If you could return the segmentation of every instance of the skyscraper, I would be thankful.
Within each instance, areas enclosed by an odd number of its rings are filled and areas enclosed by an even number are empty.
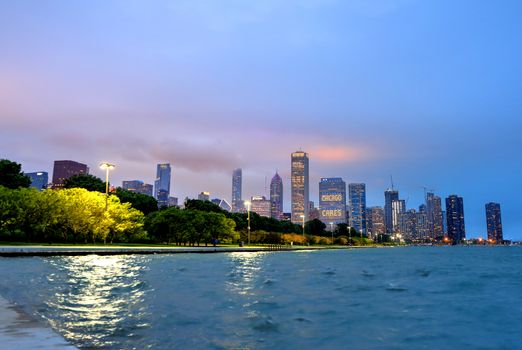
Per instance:
[[[282,219],[283,211],[283,182],[280,176],[276,173],[271,180],[270,185],[270,191],[271,213],[271,217],[280,220]]]
[[[385,191],[385,199],[384,214],[386,233],[388,234],[392,234],[393,232],[393,222],[392,207],[392,203],[394,200],[398,200],[399,196],[399,192],[393,189],[389,189]]]
[[[233,170],[232,177],[232,198],[231,202],[232,206],[232,212],[238,212],[242,211],[244,206],[242,199],[242,168],[237,169]]]
[[[450,195],[446,200],[446,207],[447,229],[447,237],[451,240],[452,244],[459,244],[465,237],[464,209],[463,202],[463,198],[456,195]]]
[[[488,203],[485,205],[486,211],[487,233],[488,237],[488,241],[493,243],[500,244],[503,242],[503,234],[501,218],[501,213],[500,204],[496,203]]]
[[[392,233],[396,233],[400,232],[399,224],[400,222],[400,217],[404,212],[405,214],[406,208],[405,201],[403,200],[398,199],[392,201]]]
[[[87,165],[77,162],[69,160],[58,160],[54,162],[53,175],[53,179],[52,183],[54,188],[58,188],[63,187],[64,181],[69,178],[75,175],[84,174],[88,174],[89,169],[88,169]]]
[[[320,215],[319,219],[330,228],[330,223],[335,224],[346,223],[346,185],[342,178],[321,178],[319,185],[319,209]]]
[[[34,172],[32,173],[25,173],[25,175],[29,177],[31,180],[31,187],[38,189],[36,190],[41,190],[47,188],[48,182],[48,173],[46,172]]]
[[[366,189],[364,183],[352,183],[348,185],[349,191],[349,209],[350,213],[349,220],[349,226],[355,228],[359,232],[366,233]]]
[[[431,192],[426,193],[426,208],[427,222],[429,234],[429,238],[436,239],[444,236],[444,229],[442,209],[441,202],[441,198],[435,195]]]
[[[204,191],[199,194],[198,195],[198,200],[203,201],[209,201],[210,199],[210,192],[206,191]]]
[[[265,196],[253,196],[251,199],[251,211],[256,213],[261,216],[266,217],[270,217],[271,213],[271,201],[265,198]]]
[[[372,238],[375,239],[380,235],[384,234],[385,232],[384,215],[384,211],[382,207],[370,207],[366,209],[367,234]]]
[[[171,168],[169,163],[157,164],[157,173],[155,183],[154,185],[155,189],[155,197],[158,202],[158,206],[160,207],[164,206],[168,206],[170,191]]]
[[[309,159],[307,153],[301,151],[297,151],[291,154],[291,208],[292,212],[291,217],[292,222],[298,224],[302,223],[304,215],[304,220],[308,221],[309,199]]]

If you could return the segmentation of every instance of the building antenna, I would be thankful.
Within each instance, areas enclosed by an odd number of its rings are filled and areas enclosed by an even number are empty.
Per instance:
[[[390,174],[391,186],[392,192],[394,189],[393,176],[391,175]]]

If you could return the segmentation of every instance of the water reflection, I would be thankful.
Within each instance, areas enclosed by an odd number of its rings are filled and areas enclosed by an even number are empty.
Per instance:
[[[230,253],[229,256],[231,264],[231,271],[228,276],[227,287],[228,290],[239,295],[248,295],[252,294],[255,287],[255,281],[259,274],[265,255],[269,253],[263,252],[237,252],[235,253]]]
[[[49,311],[59,309],[59,313],[54,313],[47,318],[52,325],[69,340],[87,347],[113,347],[117,345],[119,337],[134,337],[136,330],[148,326],[143,320],[146,312],[143,301],[147,291],[139,276],[146,265],[148,258],[131,256],[108,256],[104,257],[91,255],[80,257],[67,257],[47,260],[60,272],[48,276],[48,282],[52,283],[58,278],[64,279],[63,283],[57,284],[62,287],[46,302]]]

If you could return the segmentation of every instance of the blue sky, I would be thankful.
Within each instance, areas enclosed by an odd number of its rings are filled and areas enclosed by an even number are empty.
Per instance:
[[[119,165],[113,174],[113,183],[135,178],[153,182],[156,163],[170,161],[173,168],[172,193],[180,198],[196,196],[200,191],[209,191],[215,196],[230,199],[231,172],[234,167],[243,167],[245,196],[265,194],[265,184],[278,169],[285,184],[285,210],[289,210],[289,153],[301,148],[311,154],[311,198],[317,202],[319,177],[342,176],[346,182],[367,182],[368,205],[382,205],[390,174],[411,209],[422,203],[424,185],[440,195],[458,194],[464,197],[467,232],[470,237],[485,235],[484,203],[491,201],[501,202],[506,238],[522,239],[522,211],[518,199],[520,194],[522,110],[520,95],[522,90],[520,1],[339,1],[331,0],[269,1],[34,1],[0,1],[0,156],[22,162],[25,171],[52,170],[53,159],[72,159],[87,163],[97,175],[96,163],[107,159]]]

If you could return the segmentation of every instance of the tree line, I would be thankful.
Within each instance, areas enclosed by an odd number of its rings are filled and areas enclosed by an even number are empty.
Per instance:
[[[21,165],[7,160],[0,160],[0,241],[18,241],[58,243],[121,242],[160,243],[183,245],[191,245],[246,242],[248,238],[248,213],[232,213],[222,209],[217,205],[209,201],[187,199],[183,209],[172,207],[158,208],[158,203],[153,197],[119,188],[105,196],[105,183],[97,177],[86,174],[76,175],[66,180],[62,189],[48,189],[40,191],[28,188],[31,183],[30,179],[21,172]],[[250,242],[262,244],[363,244],[369,242],[363,237],[359,237],[353,228],[350,233],[346,224],[338,225],[335,230],[332,243],[332,233],[326,230],[326,224],[316,219],[305,223],[304,235],[302,225],[261,216],[251,211],[250,216]]]

